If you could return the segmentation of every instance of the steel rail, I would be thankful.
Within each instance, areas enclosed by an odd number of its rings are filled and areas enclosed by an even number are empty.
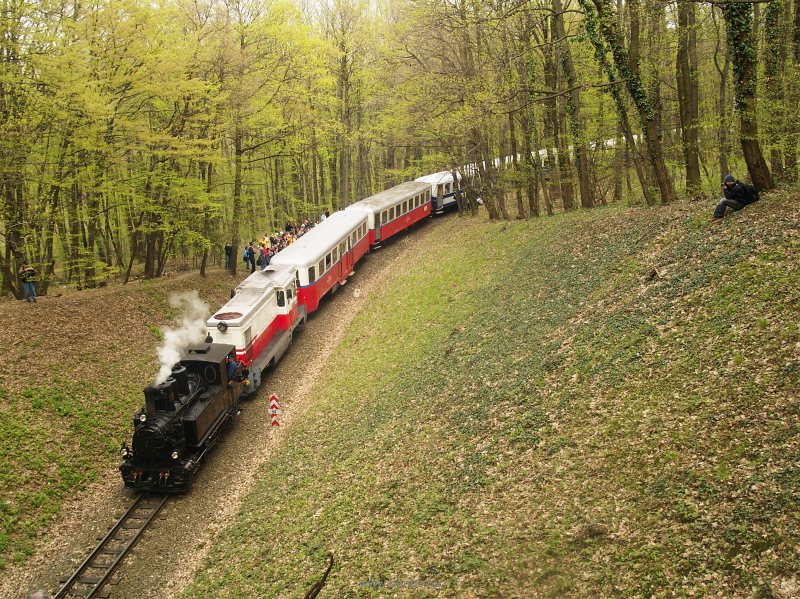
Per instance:
[[[152,505],[146,505],[150,499],[147,495],[143,494],[137,497],[133,504],[117,521],[70,578],[64,582],[59,590],[53,595],[53,599],[60,599],[71,596],[89,599],[96,597],[118,568],[121,563],[136,544],[144,532],[152,523],[169,498],[168,494],[155,499]],[[93,565],[96,559],[103,554],[108,555],[115,555],[111,562],[103,565]],[[89,569],[106,570],[99,578],[93,577],[87,579],[83,577]],[[117,533],[124,529],[136,531],[129,537],[117,538]],[[109,550],[109,545],[115,542],[124,544],[120,550]],[[150,513],[144,517],[137,515],[140,510],[148,510]],[[76,585],[82,585],[88,587],[85,591],[75,589]],[[133,521],[142,521],[140,525],[132,526],[128,525]]]

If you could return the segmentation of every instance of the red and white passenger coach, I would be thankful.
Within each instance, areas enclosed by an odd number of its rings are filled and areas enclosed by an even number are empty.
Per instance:
[[[330,290],[346,283],[347,279],[354,271],[354,265],[370,250],[367,232],[367,215],[362,212],[352,211],[337,211],[273,257],[270,266],[281,266],[296,269],[297,273],[299,303],[304,306],[308,314],[317,309],[321,298]]]
[[[420,220],[431,214],[431,187],[429,183],[411,182],[405,182],[348,206],[344,211],[364,214],[368,217],[369,239],[370,246],[375,246],[394,235],[408,228]]]

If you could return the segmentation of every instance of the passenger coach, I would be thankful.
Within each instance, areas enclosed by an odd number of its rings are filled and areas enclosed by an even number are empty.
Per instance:
[[[297,273],[299,302],[310,313],[317,309],[321,298],[329,291],[345,283],[353,271],[355,264],[369,251],[367,215],[362,212],[352,211],[338,211],[327,218],[272,258],[270,265],[296,268]]]
[[[456,202],[455,193],[459,186],[454,184],[453,174],[449,171],[443,171],[418,178],[414,181],[427,184],[431,198],[432,209],[434,213],[439,214],[449,207],[456,207]]]
[[[431,214],[431,189],[429,183],[405,182],[346,207],[345,212],[352,212],[366,215],[369,231],[369,246],[376,246],[390,237],[408,228],[418,221]]]

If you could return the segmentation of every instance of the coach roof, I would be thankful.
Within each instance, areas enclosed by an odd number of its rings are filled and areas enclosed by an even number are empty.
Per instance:
[[[270,265],[292,265],[306,267],[314,264],[345,238],[360,225],[366,221],[366,214],[354,211],[337,211],[274,256],[271,260]]]
[[[346,210],[376,212],[392,206],[398,203],[430,189],[430,185],[416,182],[405,182],[396,186],[357,202],[347,207]]]
[[[453,181],[453,177],[451,171],[442,171],[435,173],[418,178],[414,180],[418,182],[423,182],[435,185],[435,184],[451,182]]]

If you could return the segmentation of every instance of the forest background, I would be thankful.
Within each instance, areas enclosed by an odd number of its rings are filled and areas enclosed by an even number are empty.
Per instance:
[[[797,108],[800,98],[800,1],[710,2],[643,0],[496,0],[331,0],[287,2],[282,0],[0,0],[0,274],[3,294],[22,295],[16,271],[25,259],[40,271],[39,292],[54,282],[84,289],[135,276],[160,277],[167,267],[201,269],[221,262],[224,243],[234,243],[234,275],[242,243],[307,217],[312,220],[402,181],[435,171],[462,169],[467,187],[465,208],[475,211],[475,197],[483,197],[491,219],[527,218],[615,202],[650,205],[715,196],[722,176],[731,170],[763,190],[797,180]],[[479,177],[466,177],[465,164],[478,165]],[[512,156],[494,167],[492,158]]]

